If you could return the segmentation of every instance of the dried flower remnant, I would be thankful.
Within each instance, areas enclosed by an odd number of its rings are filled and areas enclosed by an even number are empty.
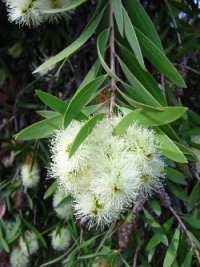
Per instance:
[[[20,247],[24,254],[28,256],[35,254],[38,250],[39,249],[39,245],[36,234],[35,233],[30,231],[26,231],[23,236],[20,237],[19,242]]]
[[[33,162],[33,158],[32,154],[29,154],[26,159],[26,161],[22,164],[21,169],[21,175],[22,183],[25,188],[32,188],[36,187],[39,181],[40,177],[40,172],[39,167],[36,161]]]
[[[29,263],[29,257],[25,254],[24,253],[20,248],[21,247],[14,247],[10,255],[10,266],[13,267],[27,267]]]

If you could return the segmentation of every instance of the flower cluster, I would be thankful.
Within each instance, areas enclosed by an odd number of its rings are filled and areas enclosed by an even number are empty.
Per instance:
[[[37,239],[36,234],[30,231],[26,231],[23,237],[21,236],[19,240],[19,245],[13,248],[13,249],[10,256],[10,263],[11,267],[24,267],[28,266],[29,262],[29,257],[37,252],[39,248],[39,244]]]
[[[11,22],[15,22],[20,25],[23,26],[25,25],[34,27],[39,25],[42,23],[47,21],[52,22],[58,22],[61,18],[69,19],[71,13],[67,12],[58,12],[60,8],[60,10],[72,1],[70,0],[16,0],[5,0],[7,6],[9,19]]]
[[[73,207],[76,217],[83,223],[87,222],[88,226],[91,227],[95,225],[103,227],[104,225],[109,224],[118,219],[120,213],[133,205],[137,196],[143,194],[148,195],[155,191],[159,190],[164,176],[164,163],[158,151],[159,145],[153,131],[144,127],[134,124],[129,127],[123,135],[119,136],[113,135],[113,127],[119,122],[120,118],[116,116],[111,119],[105,118],[95,126],[91,134],[85,140],[73,156],[69,158],[70,149],[74,139],[84,123],[74,120],[66,130],[57,131],[51,141],[51,146],[52,160],[50,172],[50,176],[58,179],[60,186],[74,197]]]

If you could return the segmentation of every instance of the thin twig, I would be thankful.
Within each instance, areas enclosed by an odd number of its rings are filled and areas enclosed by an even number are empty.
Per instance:
[[[192,237],[190,233],[187,229],[185,225],[178,214],[177,214],[175,210],[170,206],[169,208],[172,213],[179,223],[182,229],[185,233],[191,246],[191,248],[196,255],[197,258],[199,263],[200,263],[200,253],[197,248]]]
[[[113,1],[111,0],[109,1],[110,5],[109,21],[110,33],[109,45],[110,49],[110,67],[111,71],[115,74],[116,73],[115,64],[115,46],[114,27],[113,10]],[[110,88],[111,92],[110,105],[109,112],[109,116],[111,116],[113,109],[115,105],[115,97],[116,85],[116,81],[114,77],[112,75],[111,80]]]
[[[173,12],[169,3],[168,0],[165,0],[166,5],[168,9],[174,25],[174,29],[175,28],[178,41],[178,42],[181,48],[182,44],[181,37],[179,32],[178,31],[178,26],[175,18],[173,14]]]
[[[175,63],[173,64],[181,67],[183,67],[188,70],[198,75],[200,75],[200,72],[197,70],[187,65],[185,65],[181,63]]]
[[[177,213],[173,208],[171,202],[171,200],[169,196],[165,190],[163,189],[165,188],[160,188],[159,198],[163,206],[167,208],[171,211],[173,215],[177,220],[180,226],[186,235],[189,243],[191,247],[191,248],[196,255],[198,261],[200,264],[200,253],[197,247],[196,246],[193,238],[189,231],[187,229],[184,223],[180,217]]]

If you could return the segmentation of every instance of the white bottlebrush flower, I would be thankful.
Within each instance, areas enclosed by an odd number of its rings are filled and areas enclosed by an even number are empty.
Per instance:
[[[113,153],[108,154],[108,157],[103,159],[105,160],[100,164],[101,169],[97,168],[96,173],[96,178],[92,180],[91,185],[93,192],[101,198],[99,199],[106,199],[112,206],[118,210],[122,210],[127,207],[131,206],[134,200],[138,193],[140,186],[139,171],[138,171],[135,157],[130,152],[126,151],[119,150],[119,147],[116,146],[111,149]]]
[[[35,161],[32,165],[32,160],[28,161],[24,161],[26,162],[22,164],[21,169],[21,175],[22,183],[25,188],[32,188],[36,187],[39,181],[40,177],[40,171],[37,163]]]
[[[196,164],[197,172],[200,173],[200,150],[196,148],[191,147],[193,148],[191,148],[192,151],[196,156],[198,160],[197,160]],[[195,143],[200,145],[200,135],[194,135],[191,137],[191,141]]]
[[[54,178],[58,178],[60,184],[66,191],[71,193],[77,190],[78,186],[86,190],[90,174],[91,173],[90,168],[92,159],[90,159],[92,146],[91,148],[83,144],[79,147],[78,151],[73,157],[69,158],[69,152],[72,144],[77,134],[82,127],[83,123],[75,121],[70,124],[66,130],[57,131],[51,141],[50,149],[52,154],[51,159],[52,157],[52,162],[51,167],[49,172],[49,176]]]
[[[86,192],[88,193],[83,193],[77,196],[74,202],[74,206],[75,214],[76,218],[80,220],[82,224],[86,222],[89,228],[93,227],[94,226],[98,227],[99,225],[102,229],[105,225],[107,225],[111,223],[117,219],[119,215],[119,211],[109,202],[104,199],[98,197],[98,196],[91,192]]]
[[[38,6],[40,10],[40,11],[44,17],[44,18],[50,22],[59,22],[63,17],[66,21],[67,20],[69,19],[72,12],[71,10],[66,12],[57,12],[57,10],[65,8],[66,6],[72,2],[72,0],[42,0],[38,1]],[[55,10],[55,14],[54,12]]]
[[[26,231],[24,234],[24,236],[21,236],[19,240],[19,245],[23,253],[28,256],[31,255],[35,254],[39,248],[39,245],[36,234],[35,233],[30,231]]]
[[[65,194],[67,193],[63,190],[57,190],[54,195],[53,200],[53,206],[56,213],[58,217],[63,219],[67,220],[72,217],[72,209],[71,202],[67,203],[62,203],[64,204],[58,205],[70,194]]]
[[[89,227],[95,226],[103,226],[111,223],[117,219],[119,214],[134,204],[136,197],[140,194],[150,195],[153,191],[158,191],[161,185],[164,171],[164,163],[158,151],[159,145],[153,131],[133,123],[122,136],[113,136],[113,129],[122,117],[116,116],[111,119],[106,117],[96,125],[91,133],[84,141],[73,156],[69,159],[69,151],[76,135],[84,123],[75,121],[70,124],[66,130],[58,131],[52,139],[51,143],[52,161],[50,175],[54,178],[58,178],[60,186],[70,193],[75,200],[73,205],[76,217],[83,223],[87,222]]]
[[[63,228],[55,229],[51,234],[51,240],[52,246],[55,250],[60,251],[67,249],[70,245],[71,239],[71,235],[69,231],[66,227],[61,227]]]
[[[29,263],[29,257],[25,254],[23,252],[19,247],[14,247],[10,255],[10,266],[13,267],[27,267]]]
[[[129,150],[136,154],[149,159],[157,152],[159,145],[157,140],[155,137],[153,130],[148,129],[142,126],[136,125],[138,124],[134,124],[129,127],[124,135],[124,138],[127,144]]]
[[[38,1],[36,0],[8,0],[7,3],[9,20],[18,24],[21,26],[27,25],[28,26],[37,26],[43,22],[43,18],[37,6]]]

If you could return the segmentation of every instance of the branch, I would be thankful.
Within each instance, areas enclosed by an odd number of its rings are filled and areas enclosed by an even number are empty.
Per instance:
[[[171,202],[170,198],[166,192],[165,192],[164,188],[162,188],[160,189],[159,198],[164,207],[168,208],[172,213],[174,217],[175,217],[183,231],[184,231],[187,237],[188,241],[190,244],[191,248],[196,255],[198,261],[200,264],[200,253],[197,247],[196,246],[193,238],[189,231],[187,229],[184,223],[180,217],[177,213],[173,208],[171,204]]]
[[[110,67],[111,71],[115,74],[116,73],[115,64],[115,40],[114,33],[115,35],[114,28],[113,10],[113,5],[112,0],[109,0],[110,8],[109,18],[110,36],[109,40],[110,54]],[[111,81],[110,88],[111,94],[110,103],[109,114],[107,115],[111,116],[113,109],[115,105],[115,99],[116,85],[116,81],[114,77],[111,77]]]

